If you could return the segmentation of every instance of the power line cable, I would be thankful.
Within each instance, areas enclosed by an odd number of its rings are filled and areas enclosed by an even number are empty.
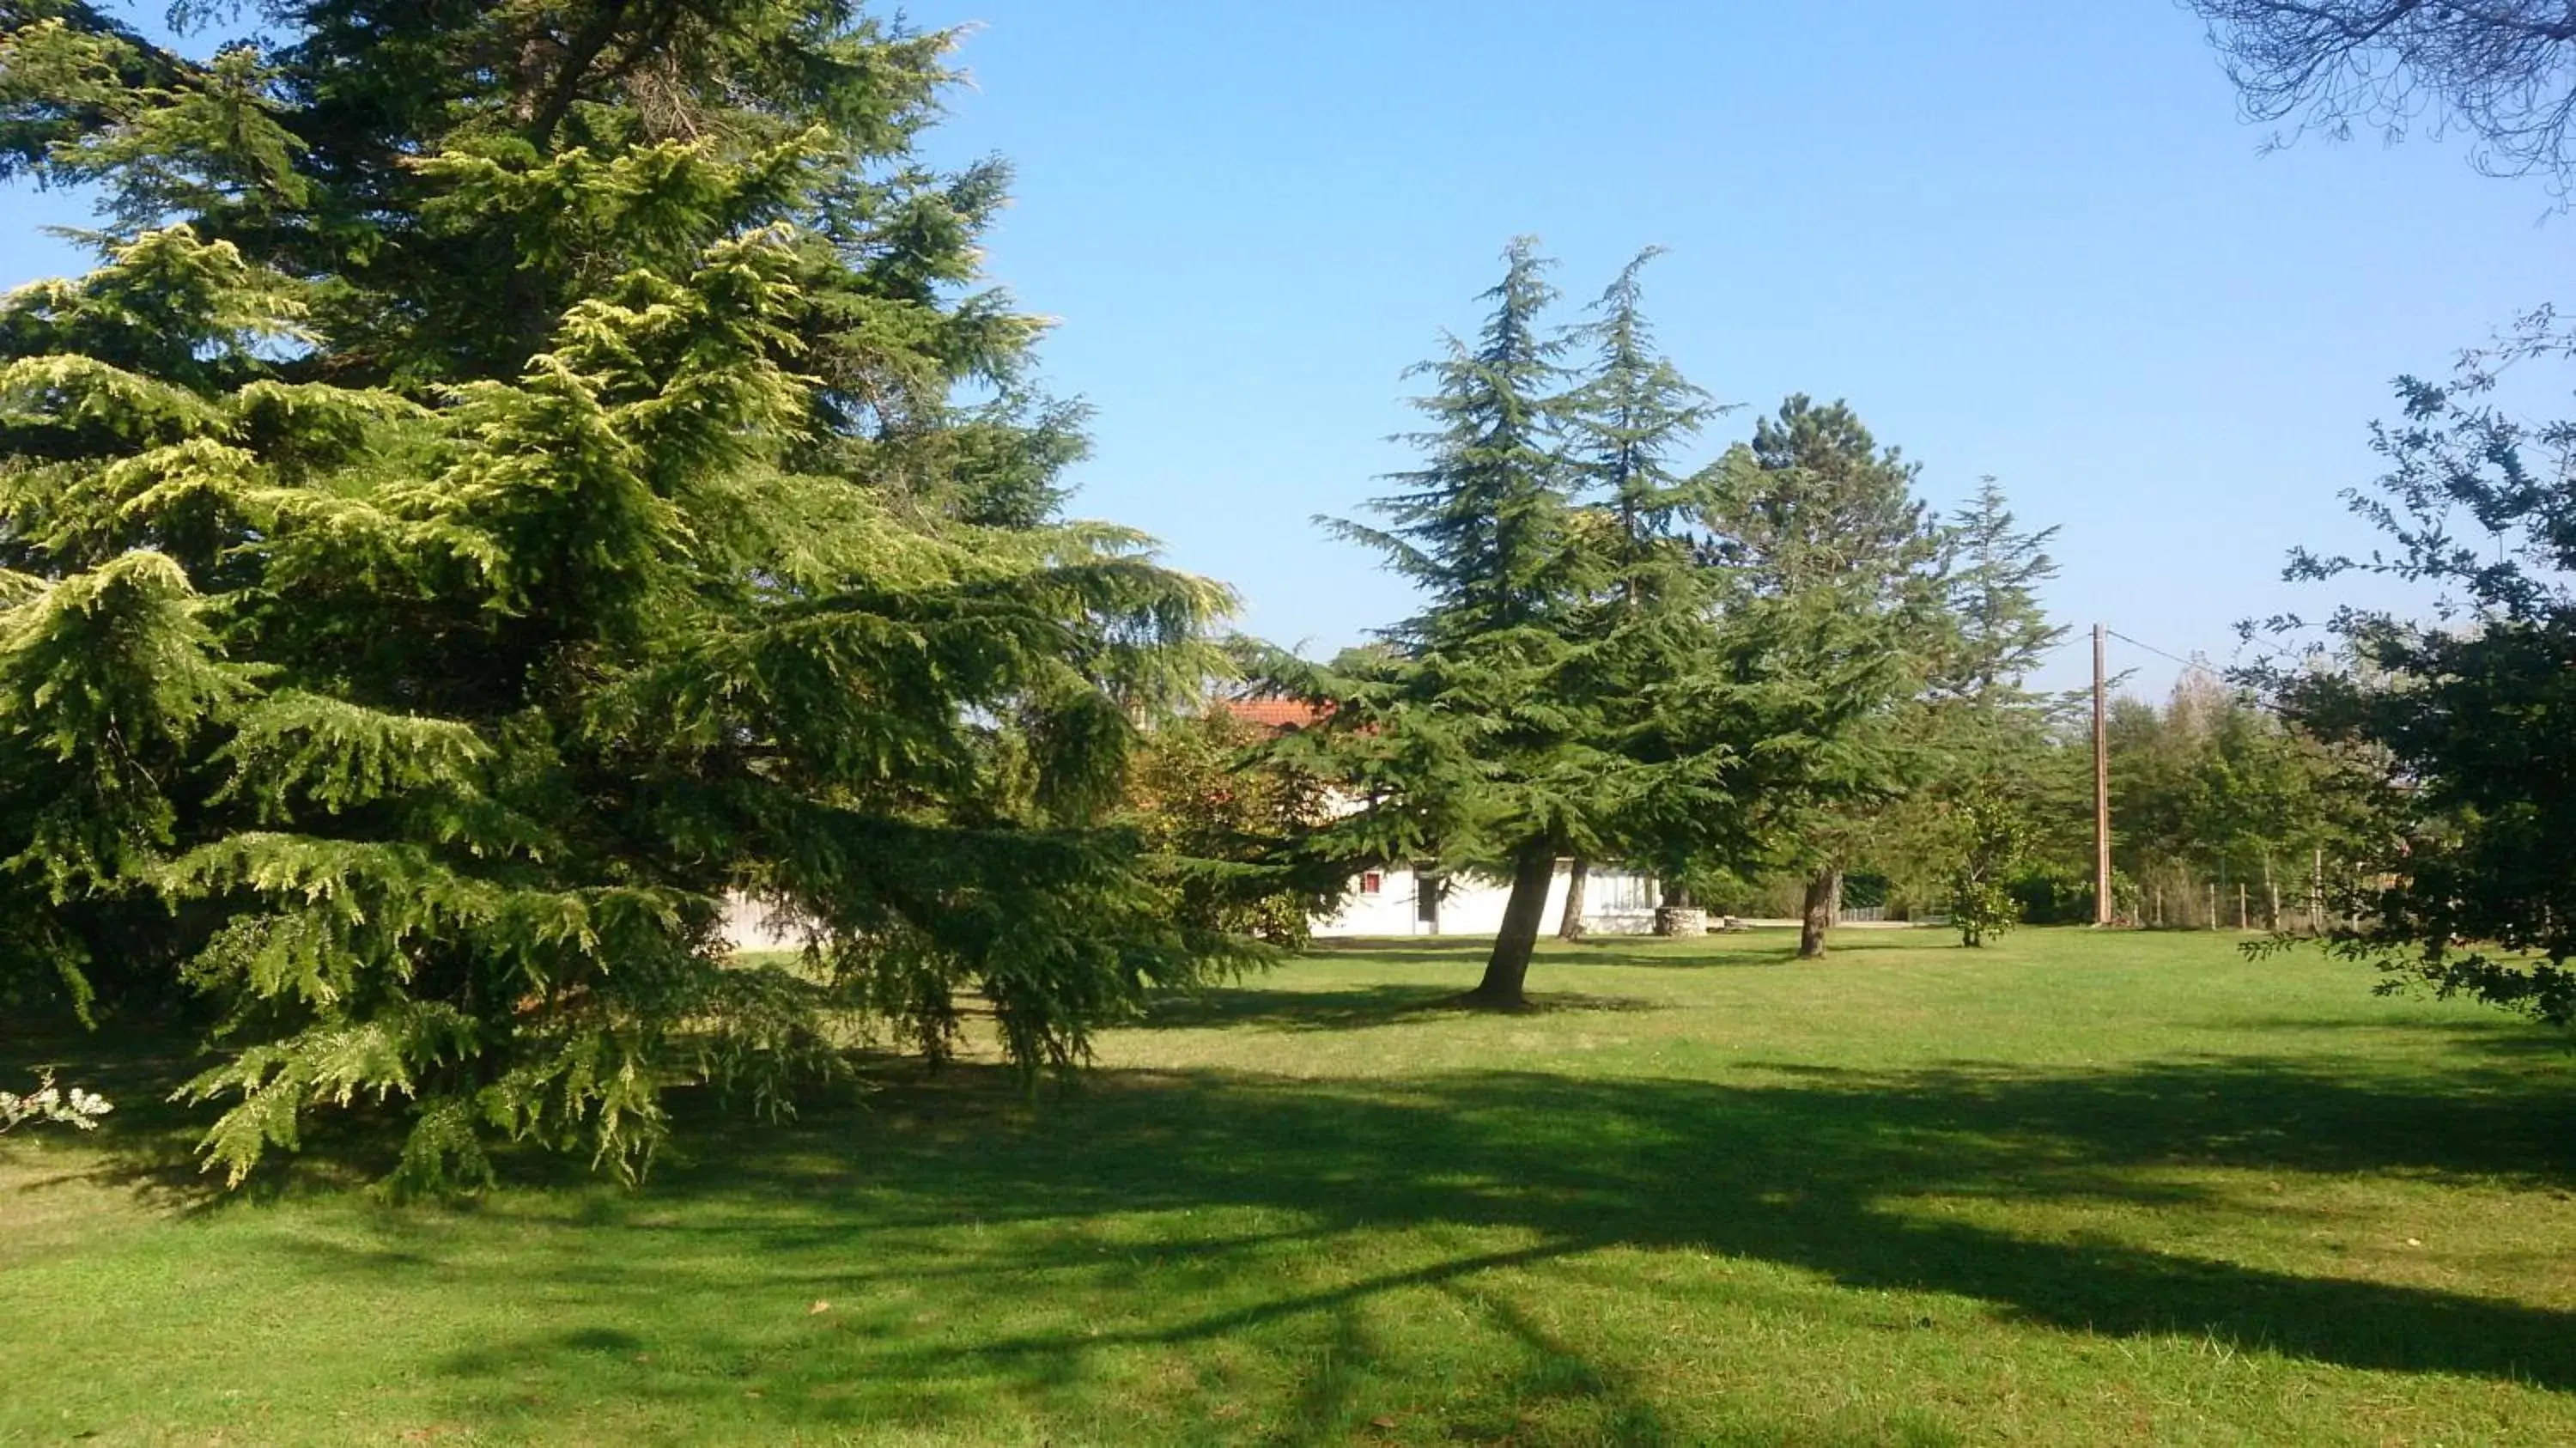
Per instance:
[[[2105,634],[2192,670],[2196,670],[2222,684],[2230,683],[2225,674],[2204,659],[2183,657],[2105,626]],[[2279,703],[2243,686],[2236,686],[2241,697],[2259,710],[2283,718]]]
[[[2176,663],[2216,675],[2219,671],[2203,658],[2186,658],[2106,627],[2105,631],[2108,635]]]

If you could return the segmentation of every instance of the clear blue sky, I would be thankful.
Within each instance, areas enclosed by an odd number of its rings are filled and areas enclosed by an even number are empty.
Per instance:
[[[1641,245],[1670,247],[1651,279],[1662,339],[1691,377],[1723,398],[1765,408],[1793,389],[1849,400],[1882,438],[1924,461],[1926,490],[1946,506],[1993,473],[2027,520],[2061,525],[2057,616],[2225,659],[2234,618],[2323,600],[2274,580],[2292,542],[2355,540],[2332,495],[2374,474],[2365,424],[2388,413],[2391,376],[2429,371],[2557,290],[2576,218],[2547,220],[2540,187],[2474,175],[2457,145],[2310,142],[2262,155],[2190,16],[2158,0],[1869,0],[1764,6],[1427,0],[1275,6],[1105,0],[916,0],[917,24],[981,23],[961,57],[975,78],[933,143],[944,158],[1001,152],[1019,167],[1018,201],[991,242],[992,272],[1060,326],[1046,350],[1049,383],[1099,409],[1076,511],[1141,526],[1165,539],[1171,562],[1235,584],[1251,631],[1326,652],[1407,610],[1403,587],[1308,519],[1357,509],[1407,456],[1384,437],[1409,425],[1402,369],[1433,352],[1440,328],[1468,328],[1507,237],[1541,235],[1571,300],[1590,296]],[[0,280],[17,281],[67,263],[29,224],[79,218],[55,199],[7,192]],[[2145,691],[2161,690],[2172,667],[2129,650]],[[2048,682],[2077,682],[2081,648],[2067,649]],[[1708,439],[1711,452],[1751,424],[1738,414]]]

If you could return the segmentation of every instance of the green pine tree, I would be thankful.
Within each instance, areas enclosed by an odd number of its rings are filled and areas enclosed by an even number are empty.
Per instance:
[[[2068,628],[2051,622],[2038,590],[2057,576],[2058,566],[2046,551],[2058,531],[2055,526],[2023,532],[1994,478],[1984,478],[1975,497],[1955,511],[1944,530],[1946,603],[1951,629],[1929,683],[1936,694],[1976,702],[1990,708],[2019,707],[2031,701],[2026,679],[2068,635]]]
[[[1591,354],[1590,367],[1558,403],[1579,499],[1616,520],[1608,551],[1618,619],[1635,619],[1667,601],[1677,613],[1697,616],[1707,599],[1694,591],[1706,580],[1692,549],[1692,535],[1710,500],[1706,479],[1677,472],[1677,454],[1692,443],[1718,408],[1655,345],[1653,327],[1644,310],[1643,271],[1661,252],[1651,248],[1630,261],[1592,306],[1592,320],[1572,330],[1568,343]]]
[[[1622,853],[1675,886],[1714,855],[1733,854],[1742,843],[1725,837],[1739,817],[1730,774],[1743,762],[1711,735],[1714,666],[1728,651],[1724,574],[1707,567],[1703,519],[1712,499],[1707,473],[1682,473],[1678,458],[1720,409],[1658,349],[1644,308],[1643,271],[1660,252],[1652,248],[1633,259],[1593,304],[1591,320],[1571,330],[1569,341],[1590,358],[1559,407],[1598,586],[1581,623],[1580,688],[1597,701],[1607,832]]]
[[[1432,858],[1452,867],[1490,870],[1512,881],[1503,926],[1473,999],[1494,1006],[1517,1006],[1558,858],[1595,849],[1602,773],[1592,701],[1569,685],[1580,658],[1579,626],[1601,576],[1572,495],[1577,480],[1557,440],[1565,339],[1549,331],[1544,312],[1555,296],[1533,241],[1523,237],[1508,248],[1504,278],[1483,297],[1492,308],[1473,342],[1452,340],[1447,356],[1416,369],[1436,384],[1418,404],[1433,425],[1409,437],[1427,455],[1421,468],[1393,476],[1398,490],[1376,501],[1387,527],[1324,519],[1340,535],[1378,549],[1424,593],[1422,611],[1387,631],[1384,647],[1354,653],[1338,670],[1300,681],[1303,691],[1330,699],[1339,779],[1372,807],[1336,824],[1334,842],[1354,858]]]
[[[69,4],[15,8],[0,74],[0,142],[12,173],[102,188],[101,267],[0,300],[0,895],[13,991],[214,1012],[222,1059],[188,1093],[226,1106],[206,1137],[208,1164],[238,1181],[319,1113],[379,1103],[408,1122],[402,1174],[422,1184],[484,1179],[495,1137],[575,1147],[632,1176],[663,1138],[668,1087],[705,1081],[767,1109],[834,1064],[854,1015],[944,1056],[961,1032],[960,994],[984,996],[1010,1058],[1027,1072],[1078,1063],[1095,1026],[1229,953],[1223,937],[1172,920],[1113,810],[1138,716],[1195,694],[1223,590],[1154,566],[1134,533],[1052,517],[1080,418],[1027,384],[1037,322],[975,283],[976,236],[1003,196],[997,166],[942,176],[917,157],[954,37],[883,25],[834,0],[520,0],[487,6],[274,0],[261,43],[196,63]],[[804,968],[749,968],[726,950],[719,915],[744,896],[809,927]]]
[[[1414,437],[1429,457],[1382,506],[1393,527],[1333,526],[1379,549],[1427,595],[1423,612],[1325,670],[1275,662],[1281,681],[1332,706],[1327,726],[1288,746],[1360,806],[1316,832],[1314,849],[1347,862],[1412,859],[1503,875],[1512,882],[1502,928],[1472,1001],[1518,1006],[1555,866],[1561,858],[1643,860],[1673,880],[1748,864],[1763,853],[1783,800],[1811,798],[1878,694],[1876,661],[1818,671],[1822,633],[1840,626],[1812,591],[1765,594],[1720,553],[1703,520],[1718,502],[1710,474],[1682,475],[1673,463],[1711,408],[1655,349],[1642,308],[1641,256],[1606,291],[1589,322],[1563,333],[1545,330],[1541,263],[1526,241],[1513,246],[1484,330],[1429,369],[1441,386],[1423,405],[1441,425]],[[1570,385],[1559,357],[1578,348],[1591,359]]]
[[[1775,850],[1807,877],[1800,957],[1821,958],[1839,899],[1843,874],[1871,835],[1879,812],[1906,793],[1921,766],[1908,716],[1936,650],[1941,621],[1938,528],[1912,490],[1919,467],[1893,447],[1882,449],[1849,406],[1793,395],[1715,466],[1715,500],[1709,513],[1719,558],[1736,572],[1752,608],[1776,614],[1785,633],[1790,676],[1837,699],[1830,726],[1805,736],[1809,760],[1796,787],[1781,789],[1770,802],[1768,831]]]
[[[2071,730],[2070,698],[2033,692],[2028,679],[2068,632],[2050,620],[2038,591],[2058,570],[2046,550],[2057,529],[2021,530],[2000,488],[1990,479],[1942,527],[1942,617],[1921,704],[1909,717],[1919,770],[1915,792],[1882,816],[1880,861],[1895,875],[1914,877],[1926,898],[1947,898],[1954,924],[1977,918],[1980,937],[1998,932],[2021,902],[2009,892],[2022,882],[1998,874],[1998,861],[2017,871],[2058,859],[2067,888],[2090,877],[2090,833],[2090,769],[2086,743]],[[1978,882],[1971,892],[1957,882],[1971,876]]]

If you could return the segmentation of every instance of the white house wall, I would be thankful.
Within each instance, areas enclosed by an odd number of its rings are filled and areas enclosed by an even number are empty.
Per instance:
[[[807,944],[808,932],[803,922],[786,916],[774,908],[737,895],[730,895],[725,898],[722,929],[728,946],[735,951],[801,950]]]
[[[1419,882],[1411,869],[1383,870],[1381,892],[1363,896],[1354,878],[1337,914],[1314,920],[1312,933],[1323,937],[1438,935],[1451,936],[1493,935],[1499,931],[1509,892],[1508,883],[1457,877],[1440,903],[1437,929],[1417,919]],[[1594,867],[1587,879],[1585,926],[1601,934],[1645,934],[1652,930],[1656,892],[1652,878],[1622,870]],[[806,923],[782,916],[770,907],[737,896],[726,900],[723,928],[729,946],[742,951],[798,950],[807,943]],[[1560,862],[1552,879],[1542,930],[1553,933],[1560,921],[1571,875],[1570,863]]]
[[[1310,928],[1317,937],[1498,934],[1510,892],[1508,882],[1456,876],[1439,902],[1436,927],[1419,919],[1420,880],[1410,868],[1381,871],[1381,888],[1377,894],[1362,894],[1355,878],[1337,913],[1317,918]],[[1656,895],[1652,878],[1624,870],[1593,868],[1587,878],[1585,928],[1607,934],[1650,932]],[[1560,921],[1571,878],[1570,862],[1557,864],[1543,918],[1543,929],[1552,932]]]

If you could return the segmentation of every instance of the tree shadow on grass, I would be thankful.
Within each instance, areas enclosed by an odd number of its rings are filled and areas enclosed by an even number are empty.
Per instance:
[[[1343,1441],[1366,1431],[1367,1383],[1328,1368],[1368,1353],[1366,1310],[1431,1294],[1466,1305],[1517,1368],[1448,1409],[1458,1426],[1509,1433],[1528,1402],[1584,1413],[1593,1442],[1655,1442],[1681,1433],[1614,1361],[1537,1325],[1503,1287],[1517,1275],[1580,1272],[1585,1254],[1614,1249],[1708,1252],[1786,1266],[1865,1293],[1927,1292],[1969,1298],[2004,1320],[2110,1337],[2173,1334],[2359,1370],[2453,1374],[2576,1392],[2576,1314],[2466,1292],[2265,1267],[2117,1239],[2039,1237],[1908,1205],[1924,1197],[2237,1210],[2178,1167],[2396,1175],[2559,1187],[2576,1181],[2576,1105],[2556,1079],[2489,1066],[2384,1078],[2297,1061],[2229,1057],[2070,1073],[1973,1062],[1895,1073],[1756,1062],[1730,1081],[1596,1078],[1500,1070],[1369,1081],[1299,1081],[1221,1072],[1109,1071],[1061,1102],[1033,1109],[1001,1073],[973,1069],[880,1090],[864,1111],[819,1111],[786,1128],[730,1129],[698,1103],[681,1105],[690,1153],[639,1195],[593,1194],[576,1215],[513,1245],[510,1290],[596,1310],[596,1327],[549,1321],[433,1360],[465,1413],[506,1425],[530,1373],[575,1376],[597,1392],[730,1414],[747,1433],[971,1415],[996,1386],[1036,1403],[1087,1380],[1111,1352],[1239,1345],[1321,1354],[1282,1441]],[[867,1300],[923,1292],[965,1326],[934,1334],[893,1317],[849,1327],[811,1351],[826,1368],[745,1401],[741,1365],[793,1356],[741,1303]],[[404,1239],[404,1218],[387,1215],[387,1253],[324,1258],[310,1267],[366,1288],[394,1273],[440,1273],[443,1238]],[[1940,1437],[1866,1423],[1807,1442]],[[1782,1441],[1775,1425],[1694,1435],[1714,1441]],[[1061,1322],[1014,1315],[1053,1293],[1071,1305]],[[1196,1236],[1177,1228],[1209,1213],[1227,1226]]]
[[[2358,1369],[2467,1375],[2576,1392],[2576,1314],[2434,1288],[2285,1271],[2120,1241],[2034,1238],[1904,1205],[1922,1195],[2170,1207],[2206,1204],[2211,1189],[2174,1179],[2173,1166],[2444,1174],[2552,1184],[2576,1179],[2576,1104],[2489,1078],[2478,1092],[2425,1094],[2422,1082],[2370,1083],[2283,1062],[2218,1060],[2063,1076],[1976,1065],[1886,1074],[1779,1065],[1762,1086],[1481,1072],[1397,1082],[1289,1082],[1217,1073],[1113,1072],[1060,1107],[1032,1112],[986,1079],[886,1091],[866,1115],[744,1135],[667,1178],[620,1213],[650,1212],[656,1200],[698,1203],[653,1233],[659,1252],[611,1252],[569,1236],[528,1257],[528,1271],[555,1288],[644,1304],[691,1290],[689,1263],[707,1254],[762,1263],[766,1277],[729,1286],[747,1297],[794,1299],[922,1287],[925,1266],[879,1250],[884,1243],[948,1239],[965,1222],[1029,1230],[989,1257],[938,1249],[938,1299],[997,1319],[1048,1283],[1089,1296],[1096,1314],[1067,1327],[1002,1326],[962,1338],[886,1332],[849,1344],[846,1371],[891,1383],[1001,1382],[1042,1394],[1079,1380],[1106,1353],[1323,1334],[1325,1362],[1368,1304],[1429,1292],[1496,1306],[1482,1315],[1522,1363],[1518,1385],[1454,1408],[1460,1424],[1510,1432],[1514,1404],[1551,1394],[1582,1401],[1597,1442],[1669,1440],[1649,1392],[1607,1359],[1537,1330],[1497,1284],[1517,1274],[1577,1271],[1576,1258],[1610,1248],[1689,1250],[1782,1264],[1867,1293],[1929,1292],[1976,1299],[1996,1316],[2044,1328],[2116,1336],[2172,1334]],[[1093,1235],[1142,1216],[1248,1209],[1270,1229],[1109,1249]],[[1346,1440],[1365,1397],[1313,1378],[1288,1441]],[[443,1362],[462,1381],[493,1379],[568,1346],[538,1333]],[[1392,1228],[1418,1229],[1407,1260],[1280,1276],[1280,1255],[1327,1264]],[[848,1423],[877,1410],[839,1395],[796,1422]],[[691,1352],[719,1358],[752,1350],[714,1329]],[[1848,1442],[1942,1435],[1857,1425]],[[1438,1245],[1498,1228],[1512,1245]],[[659,1380],[661,1392],[731,1390]]]
[[[63,1164],[58,1172],[18,1180],[13,1189],[29,1190],[75,1178],[127,1188],[154,1209],[183,1213],[205,1212],[230,1201],[274,1202],[303,1197],[334,1196],[381,1183],[400,1159],[402,1105],[360,1097],[344,1108],[312,1114],[300,1133],[300,1149],[277,1171],[264,1170],[236,1188],[228,1188],[221,1170],[208,1171],[198,1149],[221,1106],[188,1104],[176,1098],[179,1088],[218,1060],[195,1039],[175,1028],[122,1027],[98,1030],[57,1026],[19,1031],[0,1043],[0,1084],[18,1090],[40,1064],[57,1068],[62,1084],[94,1089],[113,1103],[96,1136],[114,1147],[106,1155],[66,1152],[52,1155]]]
[[[1714,951],[1687,941],[1663,950],[1636,942],[1588,942],[1560,947],[1534,964],[1533,970],[1603,966],[1696,971],[1778,967],[1796,964],[1796,943],[1794,939],[1757,945],[1736,944]]]
[[[914,1199],[933,1219],[1016,1201],[1044,1202],[1047,1214],[1249,1204],[1290,1209],[1326,1223],[1411,1222],[1514,1226],[1539,1237],[1536,1259],[1613,1246],[1702,1248],[1808,1267],[1854,1287],[1964,1293],[2038,1323],[2116,1333],[2187,1331],[2353,1366],[2467,1372],[2576,1388],[2576,1315],[2411,1287],[2294,1275],[2118,1245],[2041,1242],[1887,1211],[1887,1200],[1928,1192],[2168,1203],[2189,1189],[2137,1179],[2141,1168],[2214,1165],[2336,1173],[2390,1170],[2565,1181],[2576,1176],[2576,1102],[2418,1096],[2275,1064],[2218,1060],[2069,1078],[1970,1067],[1887,1076],[1806,1068],[1769,1087],[1482,1072],[1382,1089],[1195,1076],[1111,1086],[1068,1107],[1030,1148],[986,1154]],[[1064,1181],[1085,1162],[1151,1158],[1135,1177],[1096,1174],[1068,1201]],[[1427,1274],[1445,1281],[1486,1266],[1465,1258]]]
[[[2491,1017],[2472,1020],[2428,1020],[2392,1015],[2369,1015],[2324,1019],[2263,1015],[2233,1016],[2211,1024],[2269,1035],[2364,1035],[2385,1038],[2415,1037],[2439,1039],[2442,1050],[2534,1064],[2576,1058],[2576,1034],[2532,1022],[2526,1030],[2503,1028]]]
[[[1607,966],[1694,971],[1788,966],[1823,970],[1859,957],[1871,964],[1887,963],[1868,958],[1960,948],[1955,937],[1941,932],[1880,930],[1846,932],[1833,938],[1829,955],[1821,961],[1802,962],[1797,959],[1798,932],[1768,928],[1689,939],[1667,939],[1649,936],[1594,936],[1581,941],[1542,940],[1532,965],[1533,979],[1555,969]],[[1492,945],[1488,937],[1443,936],[1382,938],[1331,938],[1312,941],[1303,953],[1307,960],[1328,963],[1345,958],[1412,964],[1454,964],[1468,974],[1482,967]]]
[[[1138,1024],[1145,1029],[1218,1028],[1244,1026],[1301,1031],[1348,1031],[1449,1017],[1473,1018],[1497,1013],[1467,999],[1458,990],[1442,985],[1380,985],[1346,990],[1287,991],[1246,988],[1208,988],[1159,1000]],[[1655,1002],[1629,997],[1543,991],[1530,993],[1524,1009],[1510,1014],[1541,1015],[1651,1011],[1665,1008]]]
[[[1365,936],[1319,937],[1310,940],[1301,953],[1307,956],[1327,958],[1338,956],[1381,957],[1400,956],[1452,956],[1462,963],[1481,963],[1492,947],[1492,937],[1443,935],[1412,937],[1371,937]]]

